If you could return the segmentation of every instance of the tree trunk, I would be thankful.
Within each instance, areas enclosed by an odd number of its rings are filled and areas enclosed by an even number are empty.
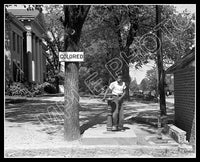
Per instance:
[[[130,100],[129,89],[130,85],[130,81],[131,81],[129,73],[129,64],[130,60],[128,58],[130,54],[129,46],[131,45],[127,45],[124,49],[121,49],[122,52],[123,50],[124,54],[125,52],[127,57],[124,57],[123,62],[122,71],[123,75],[126,85],[126,97],[125,97],[129,102]],[[129,39],[131,38],[127,39],[127,40],[131,40]],[[133,39],[132,37],[131,39]]]
[[[75,140],[80,138],[80,134],[79,117],[79,104],[78,85],[78,75],[79,77],[78,68],[78,63],[65,63],[65,80],[64,85],[65,93],[64,91],[65,97],[65,109],[64,128],[64,134],[65,140],[70,141]]]
[[[80,138],[79,112],[79,96],[78,92],[79,88],[78,86],[79,78],[79,63],[70,62],[66,62],[65,65],[65,78],[64,87],[65,101],[64,122],[64,136],[65,140],[70,141],[76,140]],[[79,45],[82,27],[88,12],[89,12],[90,6],[73,5],[67,6],[69,5],[64,5],[63,8],[65,17],[65,21],[61,17],[61,21],[63,22],[65,32],[64,45],[64,51],[69,51],[74,52],[79,50]]]
[[[56,93],[59,93],[59,82],[58,71],[55,75],[55,83],[56,89]]]
[[[56,90],[58,94],[59,92],[59,73],[60,71],[59,60],[60,59],[56,58],[56,65],[55,63],[56,67],[55,65],[55,72],[54,70],[55,74],[55,80]]]
[[[79,63],[71,62],[65,62],[65,72],[64,91],[65,106],[64,119],[64,136],[65,140],[70,141],[76,140],[80,138],[80,134],[79,115],[79,97],[78,93],[79,71]],[[76,43],[74,41],[72,44],[68,42],[67,50],[70,51],[77,51],[78,47],[78,44],[74,44]]]
[[[70,141],[76,140],[80,138],[80,134],[79,115],[79,96],[78,92],[79,86],[78,88],[79,76],[79,63],[67,62],[65,62],[65,72],[64,91],[65,108],[64,117],[64,136],[65,140]],[[76,51],[76,50],[72,44],[68,44],[68,49],[75,49],[72,51]],[[71,51],[73,50],[68,50]]]
[[[127,66],[127,65],[124,61],[123,64],[122,71],[124,80],[126,84],[126,97],[125,97],[129,102],[130,98],[129,91],[130,81],[129,70],[129,66]]]
[[[160,115],[163,116],[161,115],[166,115],[166,106],[165,97],[164,80],[165,80],[164,76],[163,63],[162,46],[162,39],[161,30],[158,30],[157,33],[157,35],[160,40],[161,44],[160,44],[160,48],[157,52],[157,59],[158,75],[158,91],[160,99]],[[156,24],[159,24],[161,21],[161,8],[160,8],[161,6],[156,5]],[[157,42],[158,43],[159,45],[159,42]]]

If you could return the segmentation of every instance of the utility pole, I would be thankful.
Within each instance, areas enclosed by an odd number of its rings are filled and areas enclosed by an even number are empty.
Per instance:
[[[162,45],[162,36],[161,29],[158,29],[156,32],[157,36],[159,40],[157,40],[157,45],[160,45],[159,49],[157,51],[157,60],[158,76],[158,92],[159,96],[160,110],[160,114],[161,116],[166,115],[166,107],[165,96],[164,81],[165,79],[163,67],[163,62]],[[161,22],[161,7],[163,6],[157,5],[156,6],[156,25],[160,24]],[[159,41],[160,39],[160,43]]]

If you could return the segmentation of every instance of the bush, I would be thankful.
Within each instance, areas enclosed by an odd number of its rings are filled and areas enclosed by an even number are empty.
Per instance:
[[[32,96],[40,95],[44,93],[44,89],[42,84],[38,85],[40,84],[35,84],[31,86],[32,88],[31,87],[30,91],[32,94]]]
[[[23,84],[18,82],[14,82],[8,89],[7,87],[6,93],[7,95],[12,96],[32,96],[31,92],[29,91],[27,87],[26,88],[24,84],[23,86]]]
[[[63,72],[61,72],[58,74],[59,84],[60,85],[64,85],[65,76]]]
[[[13,82],[13,84],[9,85],[11,86],[5,89],[5,94],[11,96],[21,96],[32,97],[34,96],[43,94],[44,92],[52,94],[56,93],[56,87],[52,84],[47,82],[40,84],[36,84],[32,83],[28,84],[25,83],[25,84],[17,82]]]
[[[53,84],[46,82],[45,82],[41,84],[35,84],[31,86],[32,88],[30,90],[33,96],[39,95],[44,93],[48,93],[52,94],[56,93],[56,88]]]
[[[56,89],[56,87],[54,85],[47,82],[46,82],[41,85],[41,86],[44,92],[48,93],[53,94],[57,92]]]

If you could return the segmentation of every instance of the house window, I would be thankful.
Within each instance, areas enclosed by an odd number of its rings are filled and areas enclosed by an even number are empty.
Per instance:
[[[18,80],[18,72],[17,67],[15,62],[13,60],[13,78],[14,82],[17,82]]]
[[[19,35],[17,35],[17,53],[19,53],[19,47],[20,49],[19,45],[20,45],[19,39]]]
[[[15,61],[13,61],[13,78],[14,82],[21,82],[23,76],[21,75],[23,75],[21,71],[20,70],[20,63],[18,63]]]
[[[19,49],[19,53],[22,53],[22,39],[23,38],[19,37],[19,43],[20,41]]]
[[[46,82],[46,77],[47,75],[44,71],[43,73],[43,82]]]
[[[14,31],[13,33],[13,38],[12,36],[13,40],[12,38],[13,42],[13,51],[15,51],[15,41],[16,43],[15,39],[15,35],[16,35]]]

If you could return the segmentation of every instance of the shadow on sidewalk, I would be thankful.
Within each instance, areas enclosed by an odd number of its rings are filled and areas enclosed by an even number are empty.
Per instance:
[[[22,99],[18,100],[14,100],[8,99],[5,103],[5,120],[9,122],[16,123],[28,123],[36,125],[40,125],[41,123],[37,117],[42,117],[46,120],[48,125],[56,127],[58,131],[63,127],[64,119],[63,107],[58,108],[55,101],[41,100],[34,99],[30,100]],[[136,106],[134,101],[128,106],[124,105],[124,118],[135,115],[128,120],[124,123],[133,124],[139,124],[145,126],[145,131],[149,131],[151,133],[151,128],[157,128],[157,110],[153,110],[152,107],[156,105],[152,104],[140,105]],[[106,124],[107,120],[107,105],[104,103],[87,103],[86,101],[80,104],[81,106],[79,110],[79,118],[81,135],[86,130],[93,127],[98,124]],[[171,108],[166,110],[169,118],[173,120],[174,110]],[[135,106],[131,106],[131,104],[134,105]],[[60,119],[60,121],[57,120]]]
[[[89,103],[91,104],[82,103],[81,106],[80,110],[80,114],[81,118],[80,119],[80,123],[82,123],[84,124],[81,124],[80,129],[81,134],[83,134],[85,130],[86,130],[92,127],[97,124],[100,124],[105,123],[106,125],[107,115],[106,111],[107,105],[103,104],[93,104]]]
[[[37,100],[36,98],[30,99],[20,98],[16,98],[14,99],[6,99],[5,106],[5,120],[14,124],[14,125],[9,127],[15,127],[16,124],[23,124],[27,123],[35,125],[40,125],[44,122],[46,127],[49,127],[54,132],[53,130],[61,130],[63,126],[64,122],[64,109],[61,105],[58,109],[58,106],[55,101],[43,100]],[[81,105],[79,109],[79,119],[81,127],[80,128],[82,133],[87,129],[97,124],[99,124],[106,121],[106,118],[105,114],[106,108],[104,103],[100,104],[96,103],[85,103],[87,102],[79,104]],[[45,132],[49,134],[48,129],[42,129],[41,131]],[[63,103],[65,102],[61,102],[59,103]]]
[[[53,107],[51,108],[56,107],[56,102],[50,101],[35,100],[17,99],[12,100],[8,99],[10,100],[6,100],[5,107],[5,119],[11,122],[21,123],[30,122],[34,124],[39,124],[37,117],[37,116],[41,114],[46,115],[44,114],[48,115],[48,108]]]
[[[106,113],[103,112],[94,116],[93,115],[89,116],[88,117],[89,121],[88,122],[83,124],[80,126],[80,131],[82,135],[84,132],[85,131],[90,128],[91,128],[96,125],[99,124],[106,124],[106,120],[107,118],[104,114]]]

